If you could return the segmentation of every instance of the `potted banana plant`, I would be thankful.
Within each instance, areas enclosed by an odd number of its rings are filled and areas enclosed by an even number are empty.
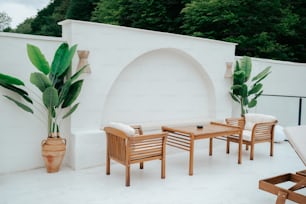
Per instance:
[[[260,97],[263,92],[263,84],[260,82],[267,77],[271,73],[270,69],[272,68],[269,66],[267,67],[251,79],[252,66],[251,57],[245,56],[239,61],[241,62],[236,61],[236,64],[233,75],[233,84],[231,87],[230,95],[234,101],[240,104],[241,116],[243,116],[247,113],[250,108],[254,108],[257,104],[258,97]]]
[[[40,102],[45,109],[47,121],[47,129],[48,133],[47,138],[42,141],[42,153],[47,171],[48,172],[58,172],[66,151],[66,140],[60,136],[60,125],[62,121],[70,116],[77,108],[79,104],[75,102],[79,95],[84,81],[78,77],[84,72],[85,66],[71,76],[71,65],[72,59],[76,51],[76,44],[70,48],[67,43],[62,43],[55,52],[51,66],[41,51],[37,46],[30,44],[27,45],[27,53],[31,62],[37,70],[37,71],[30,74],[30,82],[38,88],[41,93],[40,98]],[[16,77],[0,73],[0,86],[14,92],[21,97],[17,98],[5,95],[5,97],[22,109],[30,113],[34,113],[33,108],[35,105],[32,98],[27,91],[24,83]]]

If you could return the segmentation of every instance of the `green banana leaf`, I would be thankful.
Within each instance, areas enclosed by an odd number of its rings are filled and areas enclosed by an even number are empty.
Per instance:
[[[50,87],[51,85],[52,87],[52,84],[50,80],[47,76],[43,74],[38,72],[33,72],[35,73],[31,73],[30,78],[30,82],[35,85],[38,89],[40,89],[41,92],[44,92],[46,88]]]
[[[234,72],[233,77],[233,84],[236,85],[241,85],[245,83],[244,78],[245,80],[245,72],[241,70]]]
[[[77,108],[79,104],[80,103],[75,104],[62,118],[64,119],[71,115]]]
[[[67,43],[62,43],[57,50],[54,56],[51,67],[51,73],[56,77],[61,76],[69,67],[71,63],[73,57],[75,53],[77,46],[75,45],[70,48],[72,49],[69,49],[69,47]]]
[[[45,106],[49,109],[58,105],[59,99],[58,95],[58,91],[53,87],[48,87],[43,93],[43,102]]]
[[[27,50],[28,56],[32,64],[40,71],[46,75],[50,72],[50,67],[48,62],[45,57],[42,53],[39,48],[33,45],[29,44],[27,44]]]
[[[76,80],[76,78],[77,80],[79,76],[83,73],[84,73],[85,69],[88,65],[84,65],[81,69],[72,76],[71,77],[72,82]]]
[[[264,84],[259,83],[258,84],[254,84],[254,85],[249,92],[248,95],[251,95],[257,93],[262,89],[263,85]]]
[[[238,97],[231,92],[230,93],[230,94],[233,100],[239,103],[240,103],[240,101]]]
[[[241,97],[242,97],[245,98],[243,97],[248,97],[248,86],[245,84],[244,83],[241,87],[241,94],[240,92]]]
[[[262,71],[254,77],[253,77],[252,81],[260,80],[260,81],[271,73],[270,68],[271,70],[271,66],[267,67]]]
[[[244,81],[245,82],[249,80],[251,74],[252,68],[251,58],[247,56],[244,56],[241,60],[240,69],[245,72],[245,76]]]
[[[27,102],[32,103],[33,103],[33,102],[28,95],[28,93],[22,89],[13,85],[8,84],[4,84],[0,83],[0,87],[1,86],[13,92],[14,92],[19,95],[27,101]]]
[[[248,108],[252,108],[256,106],[257,105],[257,101],[256,98],[253,98],[248,104]]]
[[[84,80],[79,80],[72,84],[69,90],[68,94],[65,99],[62,105],[62,108],[65,108],[69,106],[76,100],[80,93],[82,87],[83,81]]]
[[[0,84],[4,83],[6,84],[17,85],[24,86],[24,82],[17,78],[9,75],[7,75],[0,73]]]
[[[6,97],[8,99],[12,101],[19,107],[25,111],[33,114],[34,112],[30,107],[12,98],[8,96],[4,95],[4,97]]]
[[[71,86],[72,82],[71,78],[67,80],[62,87],[62,88],[59,94],[59,104],[62,104],[65,99],[65,97],[66,99],[69,92],[69,90]]]

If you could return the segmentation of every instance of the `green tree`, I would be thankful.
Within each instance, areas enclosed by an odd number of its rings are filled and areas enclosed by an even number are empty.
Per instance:
[[[96,7],[96,3],[100,0],[81,0],[83,1],[77,0],[70,0],[69,7],[68,5],[66,16],[67,19],[72,19],[88,21],[91,19],[91,14],[95,7]]]
[[[66,15],[67,7],[68,9],[69,0],[53,0],[49,5],[43,9],[39,11],[37,15],[31,24],[32,34],[42,35],[53,36],[61,36],[61,26],[57,24],[60,21],[64,20]]]
[[[92,20],[97,22],[108,23],[124,26],[146,29],[167,32],[177,33],[181,33],[182,17],[180,13],[184,7],[186,2],[190,2],[190,0],[173,0],[169,1],[159,0],[140,0],[136,1],[130,0],[120,0],[116,1],[108,0],[103,0],[98,3],[96,8],[92,16]]]
[[[12,31],[18,33],[31,34],[32,32],[32,30],[31,25],[34,19],[35,18],[27,18],[26,20],[18,25],[16,29],[15,29]]]
[[[288,43],[282,42],[283,37],[295,36],[294,28],[297,24],[298,20],[298,16],[293,11],[291,6],[280,0],[270,0],[272,1],[260,0],[256,1],[250,0],[194,0],[184,8],[182,12],[184,16],[184,23],[182,27],[185,34],[239,43],[236,50],[236,55],[246,55],[256,57],[287,60],[295,60],[293,51]]]
[[[0,12],[0,31],[2,31],[10,26],[11,21],[12,21],[11,17],[9,17],[7,13],[3,12]]]
[[[122,0],[113,1],[111,0],[104,0],[99,2],[92,13],[91,21],[98,22],[115,25],[119,25],[119,21],[122,8],[123,10],[124,8],[120,5],[122,4]]]

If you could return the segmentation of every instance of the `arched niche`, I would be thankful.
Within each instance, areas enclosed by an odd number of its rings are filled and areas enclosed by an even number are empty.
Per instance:
[[[169,48],[163,48],[145,53],[135,59],[125,67],[114,82],[107,96],[102,117],[102,126],[112,121],[122,122],[130,124],[140,124],[150,126],[154,126],[164,124],[205,121],[214,118],[216,110],[215,95],[215,91],[211,80],[203,67],[193,58],[189,55],[177,49]]]

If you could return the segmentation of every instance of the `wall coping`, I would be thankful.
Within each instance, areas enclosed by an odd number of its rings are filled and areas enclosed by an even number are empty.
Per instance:
[[[36,35],[28,34],[14,33],[4,32],[0,32],[0,37],[7,37],[23,39],[31,39],[36,40],[53,41],[64,42],[65,40],[61,37],[54,37],[48,36]]]
[[[155,34],[172,37],[177,37],[195,40],[205,41],[206,42],[222,44],[227,45],[236,46],[238,43],[227,42],[218,40],[203,38],[190,36],[178,34],[171,33],[158,31],[148,30],[144,29],[136,28],[129,27],[116,25],[106,24],[101,23],[84,21],[67,19],[59,22],[58,21],[59,26],[60,24],[61,26],[70,24],[75,23],[86,25],[99,25],[99,26],[111,28],[116,29],[132,31],[144,33]]]

